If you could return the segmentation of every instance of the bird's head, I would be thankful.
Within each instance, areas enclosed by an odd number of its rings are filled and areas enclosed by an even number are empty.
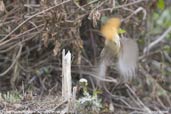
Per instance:
[[[115,49],[117,48],[118,51],[120,48],[120,39],[118,34],[118,30],[119,30],[121,24],[121,20],[118,18],[111,18],[107,20],[104,24],[105,25],[102,25],[101,29],[101,33],[103,37],[104,37],[106,41],[105,40],[106,45],[110,46],[114,46],[113,43],[115,43]]]

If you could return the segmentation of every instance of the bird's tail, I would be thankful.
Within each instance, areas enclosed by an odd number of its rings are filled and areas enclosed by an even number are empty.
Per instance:
[[[122,38],[120,39],[121,43],[121,49],[119,53],[117,67],[121,76],[122,76],[124,81],[127,81],[131,79],[136,76],[137,63],[138,59],[138,46],[136,42],[137,41],[131,40],[133,39]]]

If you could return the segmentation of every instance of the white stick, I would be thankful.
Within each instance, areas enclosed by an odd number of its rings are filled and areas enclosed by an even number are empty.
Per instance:
[[[69,101],[72,96],[70,95],[72,95],[71,90],[72,85],[71,82],[72,81],[71,78],[71,54],[69,51],[65,56],[65,50],[63,50],[62,55],[62,98],[63,96],[64,100],[68,100]]]

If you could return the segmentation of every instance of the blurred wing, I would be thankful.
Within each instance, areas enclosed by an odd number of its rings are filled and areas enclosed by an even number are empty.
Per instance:
[[[132,40],[133,39],[122,38],[120,39],[121,43],[121,49],[119,53],[118,60],[118,64],[117,64],[119,72],[121,75],[122,77],[123,75],[124,80],[127,81],[131,79],[133,78],[131,77],[135,77],[136,73],[137,64],[138,58],[138,47],[136,41]]]

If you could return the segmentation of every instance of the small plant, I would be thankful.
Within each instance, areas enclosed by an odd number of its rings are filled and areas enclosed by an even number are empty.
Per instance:
[[[17,103],[21,101],[21,95],[16,91],[8,91],[7,93],[3,94],[1,94],[1,96],[4,100],[5,101],[11,103]]]
[[[87,86],[88,84],[86,79],[81,79],[79,82],[83,90],[83,97],[79,98],[76,102],[77,111],[80,113],[94,114],[99,112],[102,107],[101,100],[102,99],[99,99],[97,95],[99,93],[95,91],[94,90],[93,95],[89,95],[91,94],[87,91]]]

